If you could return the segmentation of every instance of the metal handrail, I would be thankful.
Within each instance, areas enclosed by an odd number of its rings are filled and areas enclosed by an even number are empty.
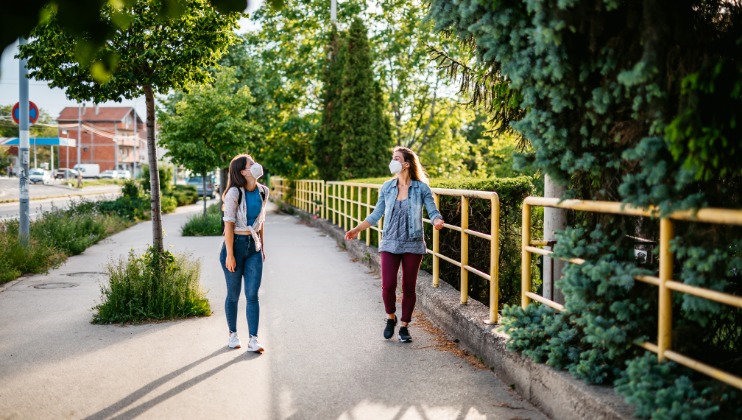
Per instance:
[[[433,256],[433,286],[438,288],[440,277],[440,259],[444,260],[460,267],[461,289],[461,304],[468,304],[468,274],[472,273],[488,281],[490,286],[490,316],[486,323],[496,324],[498,320],[499,304],[499,231],[500,205],[499,197],[496,192],[452,189],[431,188],[437,207],[440,203],[440,196],[449,196],[460,197],[462,201],[462,216],[461,227],[446,223],[443,227],[460,232],[461,238],[461,254],[458,260],[442,254],[440,250],[440,232],[434,229],[432,249],[427,249],[427,253]],[[294,199],[291,204],[305,211],[317,214],[306,206],[321,199],[322,217],[347,231],[362,221],[373,211],[376,203],[372,201],[372,196],[377,196],[382,184],[361,183],[334,181],[296,180]],[[468,215],[469,201],[472,197],[491,201],[491,232],[479,232],[468,228]],[[490,271],[486,273],[470,266],[468,260],[468,239],[472,235],[490,241]],[[365,239],[366,245],[371,246],[372,231],[378,232],[375,246],[379,246],[382,238],[383,218],[376,227],[372,227],[358,237],[359,240]],[[288,188],[280,178],[276,188],[282,192]],[[317,189],[317,184],[322,186],[321,194]],[[430,219],[422,219],[426,223],[430,223]]]
[[[657,344],[649,342],[636,343],[641,347],[658,354],[658,361],[671,360],[733,386],[742,389],[742,378],[688,357],[671,350],[672,322],[672,291],[688,294],[742,309],[742,297],[694,286],[687,285],[672,279],[673,257],[670,245],[674,235],[673,221],[702,222],[708,223],[742,225],[742,210],[707,208],[696,211],[679,211],[660,218],[659,277],[649,276],[635,276],[635,280],[657,286],[659,290],[659,304]],[[531,292],[531,253],[548,256],[554,252],[535,247],[544,245],[542,241],[531,241],[531,206],[549,207],[580,211],[649,217],[658,217],[659,213],[656,207],[646,209],[631,207],[623,203],[599,201],[565,200],[553,198],[529,197],[524,200],[522,211],[522,259],[521,304],[524,309],[532,299],[559,311],[565,311],[564,306]],[[578,258],[567,259],[569,263],[583,264],[586,260]]]

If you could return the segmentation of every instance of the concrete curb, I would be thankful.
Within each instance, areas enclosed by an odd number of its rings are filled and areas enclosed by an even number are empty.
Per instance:
[[[438,289],[432,287],[432,275],[421,271],[417,283],[417,305],[440,327],[459,342],[462,347],[480,357],[495,373],[498,377],[550,417],[557,419],[633,419],[633,410],[611,387],[591,385],[576,379],[566,372],[557,371],[545,365],[536,363],[526,357],[506,349],[507,335],[496,331],[498,325],[487,325],[484,321],[489,319],[489,310],[485,305],[473,299],[466,305],[460,305],[460,293],[447,283],[441,281]],[[369,248],[361,241],[344,241],[344,230],[327,221],[293,208],[294,213],[312,225],[323,230],[366,266],[378,272],[380,268],[380,257],[375,248]]]

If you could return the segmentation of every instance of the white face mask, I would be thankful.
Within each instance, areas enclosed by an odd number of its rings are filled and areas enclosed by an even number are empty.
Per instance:
[[[392,160],[389,165],[390,172],[393,174],[397,174],[401,172],[402,170],[402,163],[396,160]]]
[[[263,171],[263,166],[258,163],[254,163],[250,168],[250,172],[251,174],[256,180],[263,176],[264,172]]]

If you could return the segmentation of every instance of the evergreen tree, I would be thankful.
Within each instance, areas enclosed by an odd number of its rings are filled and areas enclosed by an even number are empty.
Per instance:
[[[323,84],[322,99],[322,115],[321,124],[313,143],[314,160],[320,179],[329,180],[339,179],[341,170],[341,155],[340,128],[339,124],[340,114],[339,104],[342,87],[343,63],[343,57],[340,56],[343,45],[343,40],[333,24],[326,51],[327,53],[322,78]]]
[[[387,173],[387,162],[393,143],[389,127],[389,122],[383,111],[386,107],[382,104],[382,97],[379,86],[375,81],[372,66],[372,58],[365,25],[359,19],[355,19],[351,25],[347,37],[346,51],[343,61],[343,80],[339,108],[340,119],[339,124],[342,147],[340,155],[343,168],[341,174],[342,179],[380,176]]]

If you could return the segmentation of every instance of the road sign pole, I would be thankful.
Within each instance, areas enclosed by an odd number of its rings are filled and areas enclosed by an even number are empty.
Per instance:
[[[20,224],[19,229],[20,242],[25,247],[29,246],[30,232],[29,203],[29,181],[28,177],[29,169],[29,107],[27,69],[27,59],[19,59],[19,136],[20,146],[19,155],[21,168],[20,169],[19,183],[20,193],[20,216],[19,220]],[[19,48],[27,42],[22,36],[19,40]]]

